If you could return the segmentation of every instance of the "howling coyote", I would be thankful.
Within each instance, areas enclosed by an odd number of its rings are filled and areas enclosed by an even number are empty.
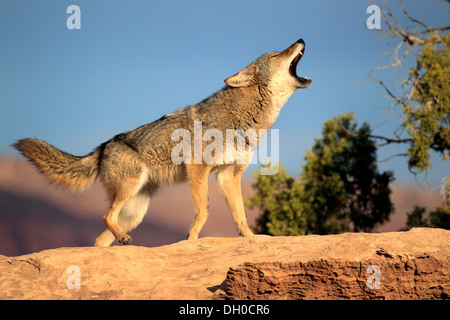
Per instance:
[[[190,184],[196,212],[195,220],[190,229],[187,239],[196,239],[208,217],[208,176],[214,173],[228,203],[239,233],[245,237],[253,234],[248,226],[241,191],[241,177],[248,165],[254,149],[265,136],[260,132],[267,132],[275,122],[283,105],[296,89],[309,87],[313,83],[310,79],[297,76],[296,68],[305,51],[305,42],[301,39],[283,51],[264,54],[238,73],[224,80],[226,85],[223,89],[197,104],[191,105],[166,115],[155,121],[128,132],[122,133],[102,144],[91,153],[83,157],[75,156],[64,152],[41,140],[27,138],[19,141],[13,146],[33,162],[39,170],[53,182],[61,186],[74,190],[85,190],[99,177],[106,188],[111,204],[103,220],[107,228],[95,241],[95,246],[108,247],[115,239],[122,244],[129,244],[132,238],[126,234],[139,225],[147,211],[151,199],[156,193],[159,186],[186,181]],[[243,149],[236,147],[230,148],[228,139],[222,139],[223,147],[209,151],[215,161],[206,161],[202,155],[208,147],[207,139],[184,140],[186,148],[180,148],[179,140],[187,135],[195,136],[195,126],[200,124],[203,131],[210,130],[216,139],[221,134],[224,138],[231,129],[238,133],[235,138],[239,138],[239,132],[255,132],[253,144],[248,136],[244,137]],[[183,135],[174,135],[182,129]],[[239,157],[242,161],[232,161]],[[216,146],[220,139],[214,141]],[[237,155],[240,150],[241,156]]]

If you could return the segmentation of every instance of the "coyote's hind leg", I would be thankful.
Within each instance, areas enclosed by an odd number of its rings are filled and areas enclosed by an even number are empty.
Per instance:
[[[131,198],[122,208],[119,214],[118,219],[118,224],[121,229],[126,233],[131,231],[137,227],[142,221],[147,211],[152,197],[156,191],[157,187],[149,183],[143,187],[139,193]],[[95,246],[100,247],[107,247],[111,245],[115,238],[117,238],[114,235],[108,228],[96,239]]]
[[[118,152],[120,149],[110,155],[108,159],[102,163],[101,179],[107,190],[111,201],[110,207],[103,219],[106,226],[112,233],[120,244],[129,244],[132,238],[122,229],[119,217],[123,208],[126,208],[127,204],[137,195],[148,181],[148,169],[135,154],[128,154],[124,152]],[[110,238],[107,232],[99,237],[99,245],[101,240],[105,245]],[[120,161],[115,160],[113,157],[121,157]]]

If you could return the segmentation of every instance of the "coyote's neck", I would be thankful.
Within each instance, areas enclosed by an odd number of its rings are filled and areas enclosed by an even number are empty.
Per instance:
[[[278,91],[277,94],[272,95],[272,109],[271,107],[269,118],[273,121],[272,124],[276,121],[282,108],[294,91],[290,89],[286,89],[282,91]]]
[[[266,125],[268,129],[273,125],[278,117],[281,110],[284,105],[294,91],[290,89],[284,89],[280,90],[277,88],[270,89],[266,87],[259,87],[258,89],[261,99],[259,103],[263,106],[262,111],[259,116],[265,120],[263,121]]]
[[[253,85],[255,86],[235,88],[227,87],[204,101],[212,104],[219,108],[226,108],[227,112],[233,119],[233,126],[240,126],[241,129],[246,130],[249,128],[258,129],[270,129],[275,122],[283,106],[294,91],[288,89],[273,91],[264,86]],[[223,119],[224,123],[229,120]]]

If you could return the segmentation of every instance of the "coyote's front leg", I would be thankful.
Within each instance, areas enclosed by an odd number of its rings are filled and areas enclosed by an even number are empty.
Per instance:
[[[225,196],[230,209],[238,231],[241,235],[246,236],[252,236],[253,233],[248,226],[248,224],[243,201],[242,197],[241,184],[241,178],[243,173],[245,169],[238,166],[229,166],[217,174],[217,178],[220,186]]]
[[[208,217],[208,181],[209,173],[211,168],[209,166],[202,164],[186,164],[187,175],[191,189],[195,207],[196,212],[195,215],[195,219],[191,227],[188,235],[188,239],[197,239],[200,232],[206,221]]]

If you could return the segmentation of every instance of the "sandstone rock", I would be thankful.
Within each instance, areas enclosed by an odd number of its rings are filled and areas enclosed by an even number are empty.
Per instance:
[[[276,237],[258,235],[251,238],[203,238],[160,247],[115,246],[108,248],[82,247],[53,249],[16,257],[0,256],[0,299],[231,299],[448,299],[450,295],[450,230],[418,228],[410,231],[377,234],[351,233],[324,236]]]

